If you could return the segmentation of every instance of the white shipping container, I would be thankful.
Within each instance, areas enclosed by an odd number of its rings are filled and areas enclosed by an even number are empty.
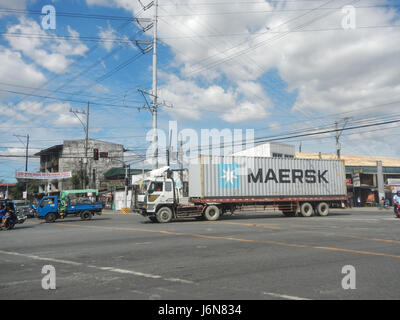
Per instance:
[[[202,156],[189,164],[189,196],[193,198],[207,198],[222,197],[226,198],[257,197],[300,197],[304,196],[321,197],[345,197],[347,193],[344,162],[340,161],[308,159],[291,159],[256,157],[220,157]]]

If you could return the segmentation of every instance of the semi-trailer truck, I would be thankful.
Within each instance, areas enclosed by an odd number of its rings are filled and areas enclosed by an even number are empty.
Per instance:
[[[298,214],[304,217],[309,217],[313,215],[327,216],[331,207],[343,207],[347,199],[347,192],[344,162],[334,160],[294,159],[255,157],[223,157],[201,156],[189,162],[188,170],[173,170],[167,167],[156,170],[143,180],[137,202],[137,211],[154,222],[167,223],[175,219],[191,217],[211,221],[217,220],[226,212],[234,213],[237,209],[246,209],[252,206],[270,207],[280,211],[286,216],[292,217]]]

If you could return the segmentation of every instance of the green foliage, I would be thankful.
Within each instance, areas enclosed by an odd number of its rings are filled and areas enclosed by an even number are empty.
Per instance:
[[[74,189],[85,189],[89,182],[89,178],[84,176],[83,172],[77,172],[79,173],[74,173],[71,179],[72,184]]]
[[[18,181],[15,187],[11,188],[10,191],[10,195],[11,195],[13,199],[18,200],[22,199],[23,195],[23,192],[26,191],[26,182],[22,181]],[[38,189],[40,185],[40,181],[28,181],[28,197],[38,193]]]

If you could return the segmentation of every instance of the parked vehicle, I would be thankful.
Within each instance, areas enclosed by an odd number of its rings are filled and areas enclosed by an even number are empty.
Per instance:
[[[63,219],[69,216],[80,216],[82,220],[91,220],[94,215],[101,215],[102,213],[103,206],[101,202],[96,202],[93,198],[98,196],[98,190],[86,189],[88,190],[72,190],[62,191],[59,196],[46,196],[41,199],[36,209],[38,218],[47,220],[45,222],[54,222],[58,219]],[[70,195],[79,195],[90,195],[90,199],[86,198],[77,198],[75,201],[70,199]]]
[[[25,200],[13,200],[13,201],[15,208],[17,214],[20,213],[30,218],[36,217],[35,216],[34,212],[32,209],[30,202]]]
[[[237,210],[255,206],[271,207],[281,211],[285,216],[294,217],[298,211],[301,216],[309,217],[315,214],[321,216],[327,216],[331,206],[343,207],[347,197],[347,191],[344,165],[342,161],[271,158],[241,157],[218,157],[202,156],[196,161],[191,162],[188,169],[180,172],[172,170],[168,167],[153,171],[147,179],[142,183],[141,192],[138,198],[138,206],[137,211],[154,222],[167,223],[174,219],[187,217],[204,218],[210,221],[218,220],[220,216],[227,212],[233,213]]]

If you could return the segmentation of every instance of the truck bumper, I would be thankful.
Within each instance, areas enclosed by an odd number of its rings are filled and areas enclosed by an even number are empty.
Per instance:
[[[153,212],[149,212],[145,209],[134,209],[133,212],[141,215],[144,217],[151,217],[155,216],[155,213]]]

